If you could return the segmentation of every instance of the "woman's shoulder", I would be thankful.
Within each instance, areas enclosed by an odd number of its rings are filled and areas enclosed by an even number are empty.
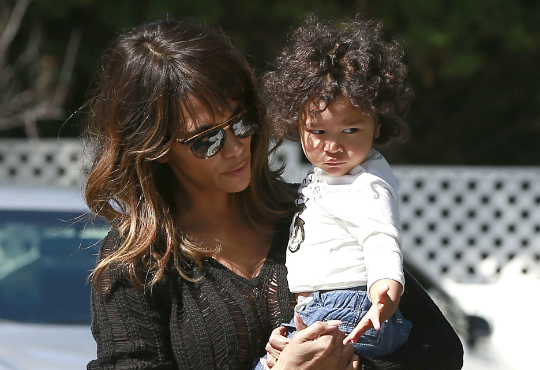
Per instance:
[[[110,255],[122,245],[123,239],[120,232],[117,227],[112,226],[107,235],[101,242],[98,256],[98,260],[102,260]]]
[[[139,288],[129,272],[130,265],[115,259],[109,263],[100,276],[100,283],[105,289],[104,291],[108,294],[113,291],[120,288],[126,289],[134,289],[142,292],[151,293],[152,296],[160,295],[164,291],[171,288],[170,283],[176,279],[179,275],[177,270],[173,267],[167,268],[162,278],[154,285],[149,286],[144,283]],[[97,261],[98,264],[112,255],[121,248],[125,238],[119,229],[113,226],[102,241],[99,249]],[[138,278],[138,282],[144,282],[146,277],[146,271],[141,270],[139,264],[133,262],[132,267],[139,268],[136,272]]]

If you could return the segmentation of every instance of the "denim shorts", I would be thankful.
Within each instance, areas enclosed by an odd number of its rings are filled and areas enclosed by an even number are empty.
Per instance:
[[[347,335],[356,327],[371,306],[365,286],[360,287],[323,292],[315,292],[310,295],[311,299],[299,313],[305,324],[309,326],[317,321],[339,320],[343,323],[338,327]],[[353,346],[359,355],[369,358],[378,358],[389,354],[395,351],[407,341],[412,326],[411,322],[403,318],[402,312],[398,309],[391,318],[382,323],[380,330],[370,329],[365,332]],[[293,336],[296,331],[293,320],[290,324],[283,324],[287,329],[289,338]]]

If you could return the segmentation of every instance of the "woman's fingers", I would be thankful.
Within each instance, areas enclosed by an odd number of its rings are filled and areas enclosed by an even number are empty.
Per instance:
[[[260,358],[260,362],[264,370],[270,370],[270,369],[273,365],[274,364],[270,365],[268,360],[264,358]]]
[[[275,357],[269,354],[268,353],[265,360],[265,358],[261,358],[261,360],[260,360],[265,370],[269,370],[276,364],[277,360]]]
[[[340,369],[359,369],[359,358],[355,354],[353,345],[343,345],[345,334],[335,326],[335,330],[327,334],[322,336],[317,339],[325,348],[326,355],[335,365],[331,368]]]
[[[342,348],[340,365],[337,367],[340,369],[344,369],[348,370],[353,369],[360,369],[360,364],[358,355],[355,354],[354,347],[350,344],[342,346]],[[339,330],[339,334],[336,337],[336,339],[340,344],[344,342],[345,334]]]
[[[346,370],[357,370],[361,369],[361,365],[359,356],[357,354],[353,354],[350,358],[350,359],[347,365]]]
[[[276,364],[272,369],[297,369],[326,370],[330,369],[343,370],[359,369],[358,357],[354,357],[354,349],[352,345],[343,345],[345,334],[337,326],[341,323],[337,321],[331,325],[327,322],[316,322],[303,330],[298,331],[284,350]]]
[[[337,329],[338,325],[342,322],[334,320],[332,324],[328,324],[328,322],[322,322],[318,321],[306,328],[296,334],[296,336],[300,336],[303,341],[308,341],[316,339],[326,334],[331,334],[329,333],[335,332],[335,334],[339,333],[344,334],[339,330]]]
[[[286,331],[285,327],[278,327],[272,331],[271,335],[267,344],[265,348],[268,354],[272,356],[275,359],[279,358],[279,356],[283,350],[290,341],[290,339],[286,337]]]
[[[298,331],[302,330],[308,327],[304,322],[300,315],[296,312],[294,312],[294,316],[293,319],[295,326],[297,330]]]

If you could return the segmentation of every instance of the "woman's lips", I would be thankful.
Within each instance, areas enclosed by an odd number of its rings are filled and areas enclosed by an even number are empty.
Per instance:
[[[248,160],[245,160],[237,166],[232,169],[231,170],[224,173],[226,175],[236,175],[241,173],[247,168]]]

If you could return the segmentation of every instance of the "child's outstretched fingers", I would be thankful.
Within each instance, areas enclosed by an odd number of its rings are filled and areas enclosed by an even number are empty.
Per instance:
[[[372,325],[375,330],[380,330],[381,328],[380,312],[377,311],[373,313],[375,314],[370,316],[369,320],[371,321]]]
[[[378,289],[377,293],[377,297],[374,303],[366,314],[355,328],[344,340],[344,344],[350,343],[356,343],[358,340],[368,329],[373,328],[376,330],[381,330],[381,321],[385,321],[381,319],[384,309],[387,304],[392,302],[388,294],[390,287],[387,285],[383,285]]]
[[[343,344],[354,343],[356,343],[361,336],[369,329],[373,327],[373,325],[371,321],[367,315],[366,315],[347,337],[344,339]]]

